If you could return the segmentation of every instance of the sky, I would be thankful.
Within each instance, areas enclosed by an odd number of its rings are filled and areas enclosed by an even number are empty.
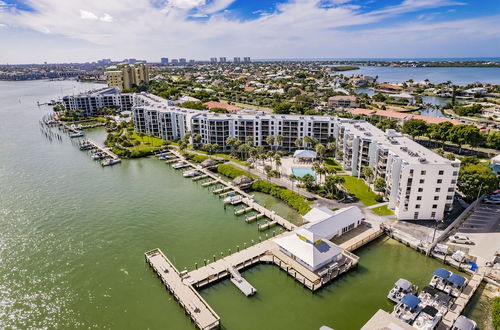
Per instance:
[[[261,0],[0,0],[0,63],[89,62],[104,58],[116,60],[135,58],[158,62],[161,57],[207,60],[211,57],[249,56],[253,58],[387,58],[500,57],[500,0],[283,0],[279,1]]]

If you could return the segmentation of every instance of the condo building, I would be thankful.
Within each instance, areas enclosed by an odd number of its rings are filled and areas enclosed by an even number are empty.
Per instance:
[[[191,132],[193,137],[199,135],[202,140],[194,145],[198,147],[204,144],[218,144],[221,151],[229,151],[226,141],[228,137],[234,137],[245,143],[249,137],[255,146],[267,146],[265,140],[267,136],[284,136],[280,149],[287,152],[296,150],[295,140],[310,136],[325,145],[329,142],[335,142],[337,151],[337,158],[346,171],[350,171],[353,176],[362,177],[364,167],[370,167],[374,173],[373,178],[367,178],[369,183],[381,177],[387,184],[382,193],[388,202],[388,207],[394,211],[399,220],[442,220],[445,212],[451,210],[461,161],[455,160],[447,160],[405,136],[393,130],[382,131],[365,121],[346,119],[328,116],[279,115],[269,114],[219,114],[171,106],[169,102],[158,97],[143,93],[134,95],[133,115],[136,131],[151,134],[167,140],[177,140],[183,137],[187,132]]]
[[[66,110],[81,111],[88,116],[93,116],[99,114],[99,110],[102,108],[107,108],[116,109],[122,111],[131,111],[133,104],[134,94],[128,93],[122,93],[116,88],[109,88],[109,87],[91,91],[93,92],[69,96],[63,96],[63,103],[66,109]]]
[[[105,72],[108,86],[111,87],[117,88],[120,90],[129,89],[136,85],[149,82],[149,70],[147,66],[143,63],[137,63],[133,64],[125,63],[120,64],[108,67]]]

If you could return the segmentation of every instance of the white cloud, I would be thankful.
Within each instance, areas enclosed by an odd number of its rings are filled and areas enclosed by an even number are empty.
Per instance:
[[[104,22],[113,22],[113,20],[114,20],[112,16],[106,13],[104,13],[99,19]]]
[[[98,16],[92,12],[84,10],[80,10],[80,18],[81,18],[85,20],[98,20]]]
[[[205,0],[169,0],[168,3],[169,6],[182,9],[190,9],[205,5]]]

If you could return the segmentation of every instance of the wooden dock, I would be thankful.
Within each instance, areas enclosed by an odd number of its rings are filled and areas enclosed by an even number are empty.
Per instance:
[[[111,158],[115,160],[119,159],[119,157],[108,148],[100,145],[92,140],[88,139],[85,140],[90,144],[96,149],[97,149],[106,154]]]
[[[220,318],[192,286],[183,282],[181,275],[175,267],[163,253],[160,249],[155,249],[145,253],[145,257],[147,262],[155,271],[165,285],[199,329],[206,330],[214,329],[220,327]]]
[[[247,223],[251,223],[257,221],[259,219],[264,217],[264,214],[260,213],[261,214],[257,214],[246,218],[245,221]]]
[[[249,212],[253,210],[253,208],[251,207],[245,207],[238,210],[235,210],[234,213],[236,215],[242,215]]]
[[[237,270],[232,267],[228,270],[231,275],[231,282],[247,297],[256,293],[257,290],[247,281],[245,280]]]

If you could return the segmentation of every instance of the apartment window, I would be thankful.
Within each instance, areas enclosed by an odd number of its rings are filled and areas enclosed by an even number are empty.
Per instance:
[[[435,192],[440,192],[441,188],[437,188],[436,187]]]
[[[439,196],[434,196],[434,200],[439,200]]]
[[[435,204],[431,206],[433,207],[431,208],[436,209],[438,205],[436,204]]]
[[[413,175],[414,171],[412,168],[409,173],[411,175]]]
[[[420,179],[419,183],[422,184],[426,181],[424,179]]]
[[[423,192],[423,188],[418,188],[418,192]]]
[[[417,196],[417,200],[419,201],[422,200],[422,196]]]
[[[446,197],[447,200],[451,200],[454,198],[452,197],[454,196],[450,195]]]
[[[452,179],[451,184],[456,184],[457,180],[453,180]]]
[[[438,184],[442,183],[442,179],[438,179],[437,182]]]
[[[421,175],[426,175],[426,171],[424,170],[422,170],[421,173]]]
[[[435,218],[436,214],[436,212],[432,212],[431,214],[431,218]]]
[[[457,170],[456,172],[455,170],[453,173],[453,176],[457,176],[458,174]]]
[[[454,190],[453,186],[452,188],[451,186],[449,189],[448,187],[448,192],[453,192]]]
[[[420,212],[415,212],[414,215],[414,219],[418,219],[419,213]]]
[[[441,169],[438,174],[441,175],[445,174],[444,173],[443,169],[442,171]]]
[[[421,208],[420,207],[420,204],[416,204],[415,207],[417,209]]]

